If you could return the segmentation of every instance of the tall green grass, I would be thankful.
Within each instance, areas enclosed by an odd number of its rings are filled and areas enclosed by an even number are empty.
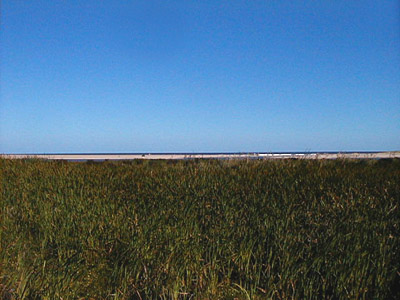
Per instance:
[[[400,164],[399,160],[353,161],[346,160],[326,161],[147,161],[83,163],[31,160],[0,160],[0,298],[17,299],[321,299],[400,299]]]

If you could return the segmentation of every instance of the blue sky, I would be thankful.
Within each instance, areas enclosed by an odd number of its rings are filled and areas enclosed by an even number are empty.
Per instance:
[[[49,1],[3,0],[1,4],[1,44],[0,153],[137,152],[195,152],[400,150],[400,10],[398,1],[130,1]]]

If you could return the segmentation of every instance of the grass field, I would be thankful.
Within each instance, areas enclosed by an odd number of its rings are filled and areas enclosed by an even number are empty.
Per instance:
[[[0,299],[187,299],[400,299],[400,160],[268,161],[143,161],[88,163],[0,159]]]

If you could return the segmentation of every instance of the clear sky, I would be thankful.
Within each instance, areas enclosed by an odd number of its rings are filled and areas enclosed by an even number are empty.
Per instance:
[[[83,1],[35,0],[1,0],[1,47],[0,153],[137,152],[196,152],[400,150],[400,9],[398,0],[372,1],[248,1],[169,1],[87,0]]]

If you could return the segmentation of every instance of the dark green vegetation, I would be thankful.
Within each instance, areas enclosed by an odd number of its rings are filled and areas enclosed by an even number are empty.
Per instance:
[[[0,160],[1,197],[0,202],[0,293],[5,297],[20,299],[152,299],[354,299],[399,299],[400,275],[400,162],[396,160],[362,161],[163,161],[159,162],[145,161],[88,163]]]

